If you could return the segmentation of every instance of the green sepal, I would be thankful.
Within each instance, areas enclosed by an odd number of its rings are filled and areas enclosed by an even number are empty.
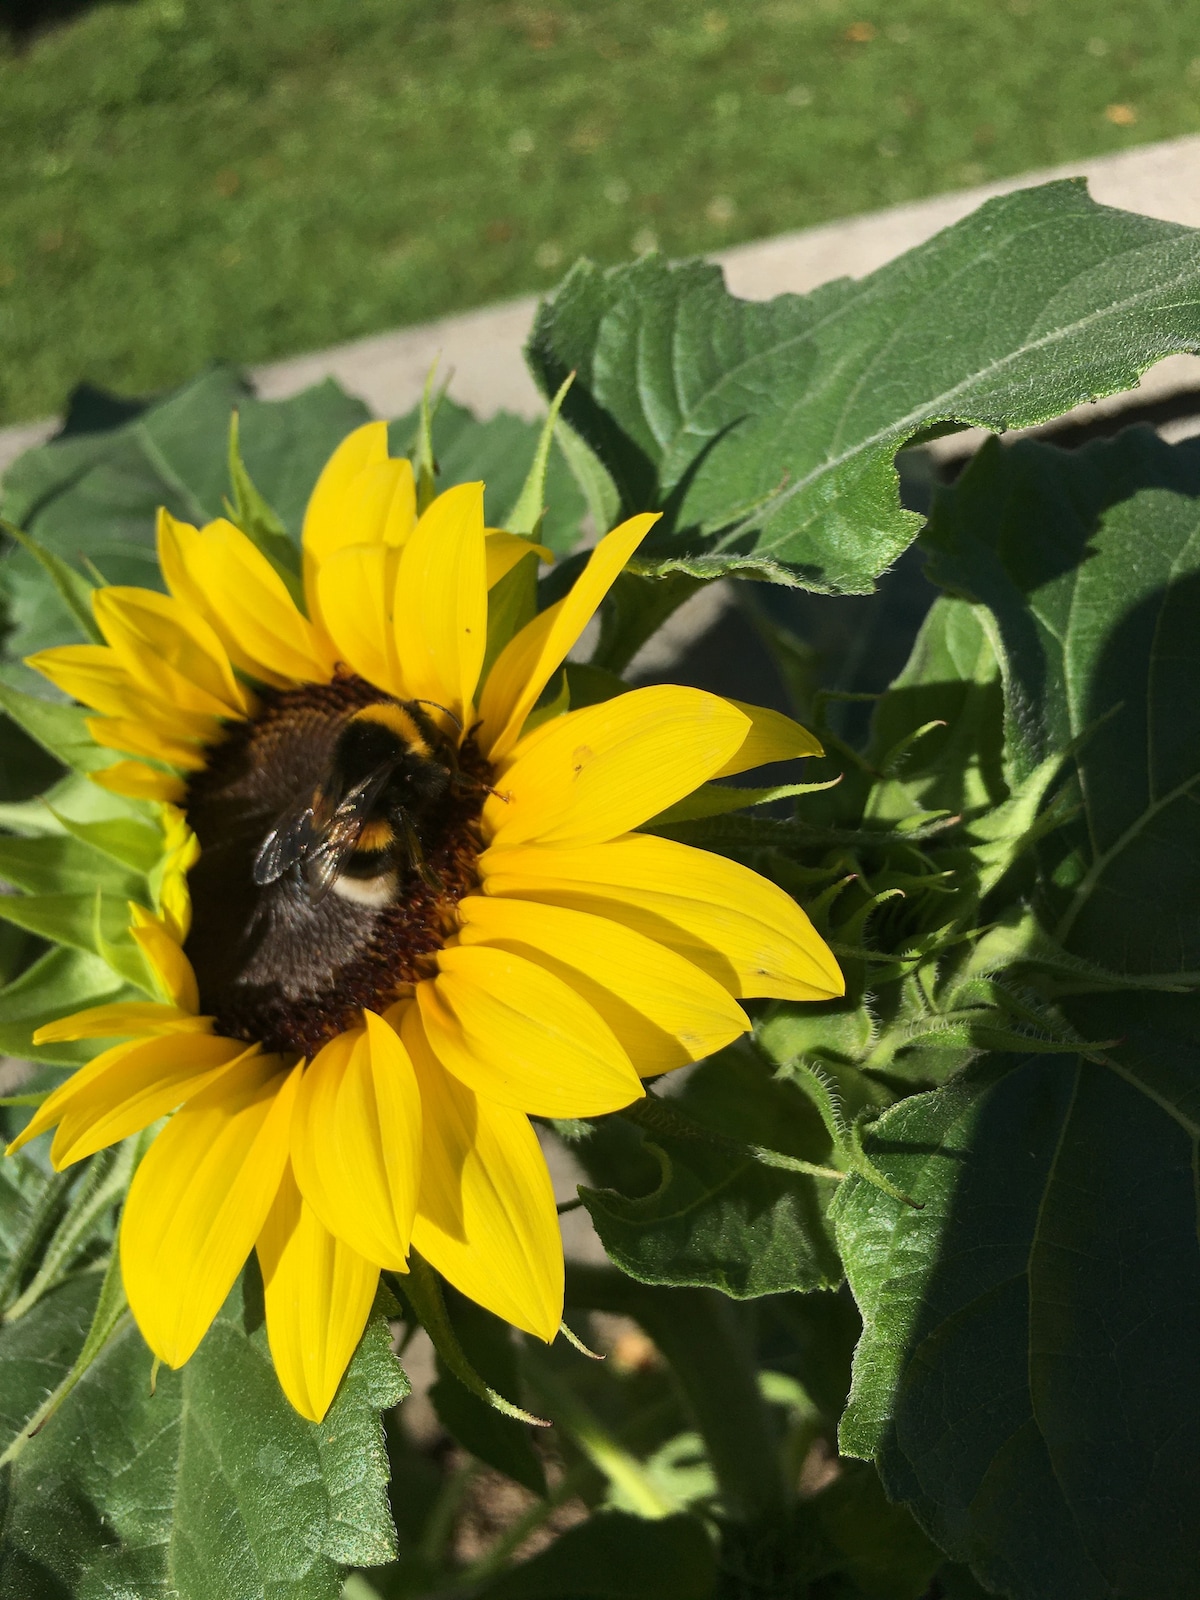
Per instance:
[[[61,945],[46,952],[0,992],[0,1052],[16,1057],[52,1065],[77,1066],[95,1054],[94,1041],[77,1041],[39,1046],[31,1044],[32,1034],[43,1025],[84,1008],[141,997],[114,974],[108,963],[96,954]]]
[[[532,551],[520,559],[488,592],[487,644],[479,681],[485,683],[495,661],[512,638],[537,614],[538,555]]]
[[[163,855],[163,838],[161,830],[130,818],[119,817],[95,822],[78,822],[60,813],[47,800],[47,810],[70,836],[144,877],[148,877],[160,863]]]
[[[8,1323],[19,1320],[64,1279],[82,1252],[103,1228],[108,1218],[127,1190],[142,1147],[147,1140],[144,1136],[127,1139],[114,1149],[101,1151],[87,1164],[74,1190],[65,1213],[47,1244],[33,1279],[5,1312],[3,1320]]]
[[[472,1395],[506,1417],[534,1426],[545,1427],[550,1425],[546,1420],[534,1416],[508,1400],[485,1381],[471,1364],[449,1318],[438,1279],[432,1268],[414,1250],[410,1257],[410,1270],[402,1281],[401,1287],[430,1338],[440,1361]]]
[[[840,776],[826,782],[789,784],[758,788],[741,788],[715,783],[706,783],[691,794],[641,825],[644,831],[684,821],[696,821],[832,788],[841,781]]]
[[[226,499],[225,507],[231,519],[269,562],[288,590],[297,607],[304,611],[304,593],[301,579],[299,547],[289,536],[282,520],[258,489],[244,464],[239,446],[239,411],[234,407],[230,416],[228,443],[228,470],[234,498],[232,504]]]
[[[126,899],[145,893],[145,876],[70,834],[34,838],[0,837],[0,881],[35,894],[88,893],[98,888]]]
[[[612,477],[599,457],[581,435],[564,420],[560,418],[556,434],[558,446],[583,496],[596,531],[601,536],[615,526],[620,512],[620,494]]]
[[[537,540],[546,509],[546,480],[551,448],[555,434],[555,427],[565,397],[574,379],[574,372],[565,378],[552,399],[537,445],[529,473],[518,497],[500,524],[505,530]]]
[[[102,748],[95,743],[86,727],[87,720],[96,714],[73,705],[43,699],[0,682],[0,706],[26,733],[63,764],[78,772],[86,773],[107,767],[120,758],[116,752]]]
[[[545,1472],[524,1424],[502,1413],[471,1391],[439,1355],[439,1376],[429,1394],[440,1421],[464,1449],[540,1496],[546,1493]],[[488,1311],[453,1291],[447,1297],[446,1311],[460,1344],[475,1371],[497,1392],[518,1393],[519,1376],[511,1329]]]

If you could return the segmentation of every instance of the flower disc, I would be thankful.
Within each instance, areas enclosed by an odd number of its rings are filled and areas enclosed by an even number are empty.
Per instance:
[[[330,893],[315,901],[295,872],[261,888],[253,883],[253,862],[266,834],[296,800],[310,794],[332,767],[337,739],[351,713],[389,697],[359,677],[344,674],[326,683],[267,693],[255,718],[231,725],[225,739],[210,749],[207,766],[190,777],[185,805],[201,854],[189,877],[194,919],[185,949],[197,976],[201,1006],[221,1034],[263,1044],[265,1050],[313,1055],[327,1041],[358,1023],[363,1009],[381,1012],[396,999],[399,989],[433,973],[430,957],[446,942],[454,905],[478,883],[474,865],[482,846],[477,824],[488,772],[469,739],[457,753],[458,766],[476,784],[453,790],[421,829],[426,875],[406,871],[391,903],[376,907]]]

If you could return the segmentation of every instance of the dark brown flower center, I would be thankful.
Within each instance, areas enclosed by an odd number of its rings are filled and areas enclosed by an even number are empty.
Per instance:
[[[369,904],[360,877],[316,898],[298,868],[261,887],[254,882],[255,862],[264,840],[285,816],[331,778],[348,718],[364,707],[390,698],[360,677],[345,675],[327,684],[263,693],[261,710],[253,720],[231,725],[225,738],[210,750],[206,768],[190,777],[185,806],[202,851],[189,877],[194,919],[185,948],[197,974],[202,1012],[214,1016],[218,1033],[260,1043],[268,1050],[313,1055],[326,1041],[359,1022],[363,1007],[381,1011],[395,999],[398,988],[428,975],[451,927],[455,903],[477,886],[476,863],[482,844],[477,824],[490,773],[470,737],[457,752],[442,752],[458,770],[443,799],[411,826],[407,848],[397,854],[384,903]],[[361,872],[361,863],[350,862],[345,878]]]

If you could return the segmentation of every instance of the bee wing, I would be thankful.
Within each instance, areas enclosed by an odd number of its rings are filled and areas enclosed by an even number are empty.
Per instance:
[[[342,818],[336,816],[324,834],[313,848],[306,853],[303,865],[303,875],[306,892],[311,904],[319,904],[326,896],[348,860],[353,854],[366,817]]]
[[[300,799],[281,814],[276,823],[264,838],[255,857],[252,869],[252,877],[255,885],[262,887],[275,882],[305,857],[314,834],[313,821],[318,797],[314,794]]]
[[[328,822],[319,831],[315,843],[305,854],[303,873],[310,903],[317,904],[323,900],[354,851],[369,816],[394,769],[394,764],[389,762],[374,771],[351,788],[337,806]]]

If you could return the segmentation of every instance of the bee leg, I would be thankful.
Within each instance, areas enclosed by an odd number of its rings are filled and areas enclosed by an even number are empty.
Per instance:
[[[405,846],[411,864],[426,886],[438,894],[444,892],[445,884],[441,878],[428,863],[416,831],[409,817],[404,813],[399,813],[398,818],[401,830],[404,836]]]

